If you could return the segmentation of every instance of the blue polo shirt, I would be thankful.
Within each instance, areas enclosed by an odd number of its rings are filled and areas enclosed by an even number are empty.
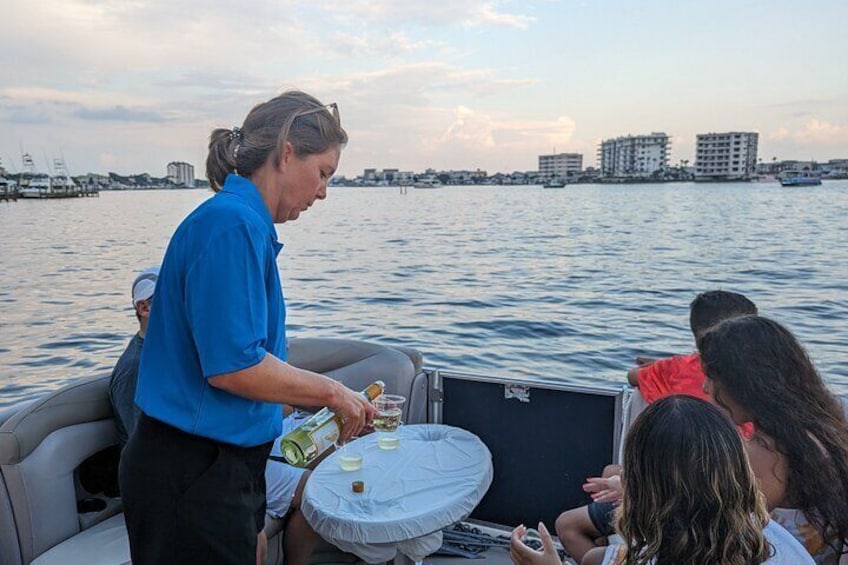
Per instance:
[[[255,366],[268,352],[285,361],[285,307],[276,260],[282,246],[278,241],[272,218],[256,187],[248,179],[229,174],[221,191],[194,210],[178,227],[169,244],[160,270],[142,354],[135,401],[143,413],[192,434],[246,447],[271,441],[281,433],[282,423],[279,405],[251,400],[228,393],[209,384],[207,378]]]

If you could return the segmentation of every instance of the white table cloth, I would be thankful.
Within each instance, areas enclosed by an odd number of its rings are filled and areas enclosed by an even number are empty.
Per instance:
[[[404,425],[399,428],[400,444],[396,450],[383,450],[378,447],[376,433],[357,439],[353,445],[363,456],[362,469],[355,471],[344,471],[340,468],[336,452],[320,463],[307,481],[301,508],[308,522],[324,539],[372,564],[392,560],[398,551],[415,561],[419,561],[439,548],[442,541],[441,529],[467,517],[480,501],[491,484],[493,473],[491,454],[479,438],[466,430],[438,424]],[[364,481],[364,493],[353,493],[352,481]]]

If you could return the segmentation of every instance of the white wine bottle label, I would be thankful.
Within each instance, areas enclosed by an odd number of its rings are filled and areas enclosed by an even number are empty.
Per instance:
[[[337,440],[340,435],[340,430],[337,423],[333,417],[322,426],[314,430],[308,432],[313,442],[316,454],[320,454],[331,447]]]

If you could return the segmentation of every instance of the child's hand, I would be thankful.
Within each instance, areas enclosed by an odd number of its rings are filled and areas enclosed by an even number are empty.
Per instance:
[[[551,536],[544,524],[540,522],[538,526],[539,537],[542,543],[542,551],[537,551],[532,549],[523,542],[522,538],[528,530],[522,525],[516,527],[511,534],[510,543],[510,556],[514,565],[562,565],[559,555],[556,550]]]
[[[621,499],[622,493],[622,487],[619,475],[614,475],[608,478],[592,477],[588,478],[586,483],[582,487],[585,492],[589,493],[594,502],[609,502],[616,503]]]
[[[651,364],[656,361],[656,360],[657,359],[638,356],[635,359],[636,363],[639,367],[643,367]]]

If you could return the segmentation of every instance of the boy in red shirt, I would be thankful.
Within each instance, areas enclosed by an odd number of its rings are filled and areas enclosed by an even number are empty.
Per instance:
[[[591,478],[587,481],[594,501],[588,505],[567,511],[560,515],[556,522],[557,534],[566,549],[579,563],[586,552],[595,546],[594,539],[615,533],[611,523],[615,503],[606,501],[615,497],[615,487],[610,488],[603,480],[618,474],[618,465],[605,468],[602,479]],[[672,394],[684,394],[710,401],[709,397],[703,390],[705,376],[702,370],[698,352],[657,360],[636,357],[637,366],[627,372],[628,382],[637,388],[647,404]],[[719,290],[700,293],[690,304],[690,328],[696,341],[713,326],[727,319],[759,314],[756,305],[741,294]],[[740,426],[740,433],[748,438],[753,431],[750,425]]]
[[[636,357],[637,366],[627,372],[628,383],[638,388],[644,400],[648,403],[673,394],[685,394],[708,400],[708,396],[702,390],[705,378],[702,372],[698,353],[687,354],[659,360],[654,360]],[[758,314],[755,304],[741,294],[719,290],[700,293],[690,304],[690,328],[696,341],[709,329],[718,323],[727,319]]]

